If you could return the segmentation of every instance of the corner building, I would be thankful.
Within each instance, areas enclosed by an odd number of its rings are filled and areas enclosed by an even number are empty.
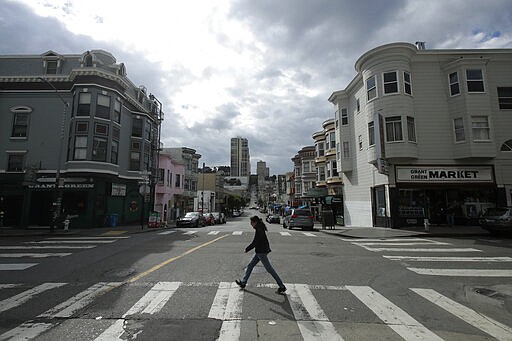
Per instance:
[[[375,48],[362,55],[355,64],[357,74],[345,89],[333,92],[329,99],[335,110],[337,149],[337,168],[343,179],[344,216],[346,226],[367,226],[404,227],[412,225],[423,225],[425,219],[434,224],[446,224],[448,212],[455,212],[455,224],[475,224],[479,215],[488,207],[512,205],[512,49],[482,49],[426,50],[423,44],[393,43]]]

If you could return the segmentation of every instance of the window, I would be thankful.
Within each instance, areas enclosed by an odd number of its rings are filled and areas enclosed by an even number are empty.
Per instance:
[[[403,73],[404,79],[404,93],[409,95],[413,95],[412,94],[411,76],[409,72],[405,72]]]
[[[93,141],[92,160],[95,161],[100,161],[104,162],[106,161],[107,151],[107,138],[95,137],[94,136]]]
[[[46,74],[57,74],[57,70],[58,64],[57,60],[46,60]]]
[[[142,127],[143,123],[142,119],[134,118],[132,120],[132,136],[135,137],[142,137]]]
[[[131,152],[130,153],[130,170],[139,170],[140,168],[140,152],[137,152],[133,151]]]
[[[347,141],[343,141],[343,158],[350,158],[349,142]]]
[[[96,123],[95,126],[95,133],[96,135],[100,135],[107,136],[108,134],[108,130],[109,126],[104,124],[100,124]]]
[[[163,168],[159,168],[158,171],[157,179],[157,183],[158,185],[162,185],[164,184],[165,170]]]
[[[454,128],[455,138],[455,142],[460,142],[465,141],[465,137],[464,126],[463,118],[458,118],[454,119]]]
[[[412,117],[407,116],[407,122],[408,140],[410,142],[416,142],[415,125],[415,119]]]
[[[358,142],[359,150],[362,151],[363,149],[363,142],[362,135],[359,135],[358,138]]]
[[[368,132],[369,142],[369,146],[374,146],[375,144],[375,136],[374,123],[373,121],[368,123]]]
[[[29,114],[27,113],[14,113],[14,117],[13,122],[11,137],[27,137],[28,128],[29,120]]]
[[[385,119],[386,125],[386,141],[389,142],[397,141],[401,141],[403,140],[402,131],[401,116],[391,116],[393,117],[388,117]]]
[[[176,174],[175,179],[175,187],[177,188],[181,188],[181,178],[180,174]]]
[[[91,95],[91,93],[85,93],[85,92],[79,94],[79,100],[77,116],[90,116]]]
[[[149,141],[151,137],[151,124],[148,122],[146,122],[144,132],[144,138]]]
[[[336,145],[335,138],[335,132],[331,132],[329,135],[329,149],[334,149]]]
[[[348,113],[346,108],[342,108],[341,111],[341,124],[344,125],[348,125]]]
[[[117,164],[118,162],[118,151],[119,149],[118,144],[120,143],[116,142],[118,141],[112,140],[111,145],[111,163],[113,164]]]
[[[480,69],[466,69],[466,74],[467,88],[468,92],[484,92],[484,86],[482,70]]]
[[[318,181],[325,181],[325,168],[324,166],[320,166],[319,168],[318,166]]]
[[[115,139],[119,140],[120,138],[120,129],[116,127],[113,127],[112,132],[112,137]]]
[[[486,141],[490,139],[490,129],[489,125],[488,118],[487,116],[473,116],[472,119],[472,126],[473,140],[476,141]]]
[[[113,118],[112,118],[114,122],[120,123],[121,111],[121,103],[120,101],[116,99],[114,102],[114,111]]]
[[[460,93],[459,80],[457,71],[449,74],[449,79],[450,95],[452,96],[459,95]]]
[[[360,110],[360,101],[358,97],[356,100],[356,110],[359,114]]]
[[[325,143],[321,142],[317,144],[317,157],[325,156],[324,155],[324,144]]]
[[[497,89],[498,95],[498,99],[499,109],[512,109],[512,87],[498,87]]]
[[[500,151],[512,151],[512,140],[509,140],[504,143],[503,144],[500,149]]]
[[[309,161],[305,161],[303,164],[303,172],[305,173],[309,173],[310,171],[310,163]]]
[[[24,159],[25,153],[10,153],[12,154],[8,154],[8,162],[7,171],[10,172],[19,172],[23,171],[24,165]]]
[[[87,134],[88,132],[88,122],[82,122],[78,121],[80,122],[76,122],[75,131],[76,134]]]
[[[106,119],[110,119],[110,97],[105,95],[99,94],[98,95],[97,100],[96,113],[96,117],[104,118]]]
[[[339,174],[337,170],[337,162],[335,161],[331,161],[332,175],[332,177],[336,177],[340,175]]]
[[[384,94],[389,94],[398,93],[398,80],[397,73],[398,72],[395,71],[391,72],[387,72],[383,74],[383,78]]]
[[[74,151],[74,160],[86,160],[87,156],[87,136],[76,136],[75,138]]]
[[[367,100],[369,101],[377,97],[376,86],[375,76],[373,76],[366,80],[366,82]]]

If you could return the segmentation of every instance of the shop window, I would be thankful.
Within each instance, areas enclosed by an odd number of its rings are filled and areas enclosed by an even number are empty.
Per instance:
[[[412,95],[412,87],[411,76],[409,72],[405,72],[403,73],[404,79],[404,93],[410,95]]]
[[[384,94],[391,94],[398,93],[398,80],[397,73],[398,72],[395,71],[391,72],[387,72],[383,74],[383,82]]]
[[[74,150],[74,160],[86,160],[87,158],[87,136],[77,136],[75,137]]]
[[[512,151],[512,140],[509,140],[502,144],[502,145],[500,149],[500,151]]]
[[[373,121],[368,123],[368,132],[369,142],[369,146],[374,146],[375,144],[375,132],[374,123]]]
[[[110,119],[110,97],[105,95],[99,94],[98,94],[97,98],[96,113],[96,117],[107,119]]]
[[[473,141],[486,141],[490,140],[490,130],[488,118],[487,116],[473,116],[472,119],[472,125]]]
[[[25,153],[9,153],[8,156],[8,160],[7,171],[10,172],[19,172],[23,171],[24,167],[24,165]]]
[[[458,73],[456,72],[454,72],[449,74],[449,80],[450,96],[460,95],[460,89]]]
[[[498,95],[498,99],[499,109],[512,109],[512,87],[498,87],[497,89]]]
[[[402,129],[401,117],[399,116],[391,116],[393,117],[388,117],[385,119],[386,129],[386,141],[388,142],[401,141],[403,140]]]
[[[132,121],[132,137],[142,137],[142,129],[143,123],[142,119],[137,118],[133,118]]]
[[[466,69],[466,73],[467,91],[470,92],[484,92],[484,87],[483,74],[481,69]]]
[[[366,86],[367,96],[367,100],[370,101],[375,98],[377,97],[376,82],[375,76],[372,76],[366,80]]]
[[[414,117],[411,117],[407,116],[407,122],[408,140],[410,142],[416,142],[415,124],[415,120]]]
[[[78,107],[77,116],[90,116],[91,97],[91,93],[88,93],[84,92],[79,94],[79,102]]]
[[[118,148],[119,150],[118,144],[120,143],[116,142],[118,141],[112,140],[111,145],[111,163],[113,164],[117,164],[118,162]]]
[[[93,140],[92,161],[97,161],[106,162],[107,150],[107,139],[105,138],[98,137],[94,137]]]
[[[85,215],[87,212],[88,191],[74,191],[73,192],[63,194],[63,203],[65,203],[65,209],[68,214],[77,215]]]
[[[27,137],[29,121],[29,114],[27,113],[14,113],[13,125],[12,128],[11,137]]]
[[[454,120],[454,126],[455,142],[461,142],[465,141],[465,137],[464,126],[463,118],[457,118],[455,119]]]

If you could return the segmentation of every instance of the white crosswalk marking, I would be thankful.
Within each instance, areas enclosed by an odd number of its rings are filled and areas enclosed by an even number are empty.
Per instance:
[[[85,239],[81,240],[47,240],[31,242],[26,242],[23,244],[88,244],[95,243],[102,244],[113,243],[117,241],[115,240],[96,240]]]
[[[351,291],[355,296],[369,308],[385,323],[402,337],[406,340],[419,340],[432,341],[437,340],[441,341],[442,339],[433,333],[405,312],[370,287],[364,286],[347,286],[347,289]]]
[[[38,264],[39,263],[8,263],[6,264],[0,264],[0,271],[13,271],[24,270],[28,268],[32,267]]]
[[[71,253],[2,253],[4,254],[0,254],[0,258],[38,258],[57,257],[63,257],[73,254]]]
[[[199,231],[188,231],[183,233],[185,235],[192,235],[197,233]]]
[[[422,275],[452,276],[461,277],[512,277],[512,270],[490,269],[443,269],[421,268],[412,268],[408,267],[407,269]]]
[[[108,239],[112,240],[127,239],[131,237],[129,236],[85,236],[81,237],[56,237],[46,238],[46,240],[110,240]]]
[[[220,231],[211,231],[207,234],[210,235],[215,235],[219,234]]]
[[[243,231],[235,231],[231,234],[234,235],[242,235],[243,233]]]
[[[432,262],[512,262],[512,257],[441,257],[443,256],[437,257],[424,257],[418,256],[420,257],[410,256],[396,256],[384,255],[382,256],[390,260],[405,261]]]
[[[303,232],[303,234],[307,236],[316,237],[316,235],[312,233],[307,232]]]
[[[410,288],[414,292],[468,323],[476,327],[499,340],[512,340],[512,328],[505,325],[456,302],[446,297],[431,289]]]
[[[157,234],[161,235],[166,235],[171,234],[177,232],[174,230],[167,230],[169,231],[164,231]]]
[[[134,305],[122,316],[122,318],[117,320],[99,336],[95,340],[99,341],[103,340],[107,341],[116,340],[122,340],[122,336],[124,333],[124,325],[126,317],[139,313],[154,314],[162,309],[162,308],[176,291],[179,287],[181,283],[179,282],[158,282]]]
[[[235,282],[221,282],[219,286],[208,316],[210,318],[223,320],[218,341],[231,341],[238,340],[240,336],[240,330],[242,315],[243,292]]]
[[[482,252],[482,250],[471,248],[413,248],[415,249],[407,248],[372,248],[363,246],[361,246],[370,251],[377,252],[387,251],[398,252]]]
[[[287,232],[281,232],[279,233],[283,236],[291,236],[291,233]]]
[[[96,245],[86,245],[82,246],[70,245],[64,245],[42,246],[36,245],[34,246],[0,246],[0,250],[27,250],[48,249],[88,249],[96,247]]]
[[[11,298],[0,301],[0,312],[8,310],[18,306],[26,302],[35,296],[45,291],[65,285],[67,283],[45,283],[38,286],[11,297]]]
[[[308,286],[304,284],[285,284],[288,288],[288,296],[290,300],[290,305],[298,325],[300,331],[305,341],[323,340],[327,341],[344,340],[336,331],[334,327],[325,314],[311,292]]]

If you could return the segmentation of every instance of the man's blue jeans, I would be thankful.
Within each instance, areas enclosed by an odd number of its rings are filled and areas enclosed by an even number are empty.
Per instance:
[[[250,262],[247,266],[245,274],[242,280],[243,283],[246,284],[251,274],[254,267],[257,263],[261,261],[268,273],[272,275],[275,280],[280,288],[285,287],[281,279],[272,266],[268,258],[266,253],[256,253]]]

